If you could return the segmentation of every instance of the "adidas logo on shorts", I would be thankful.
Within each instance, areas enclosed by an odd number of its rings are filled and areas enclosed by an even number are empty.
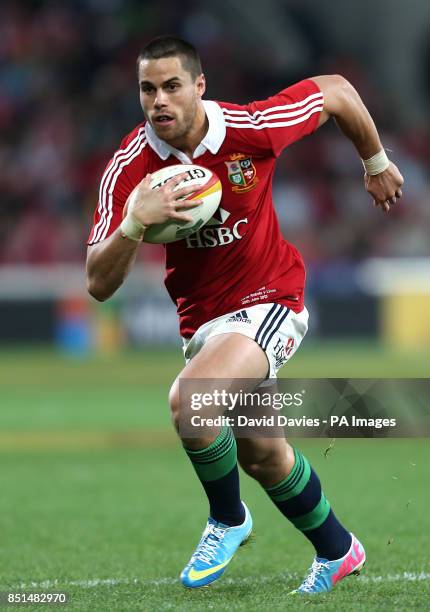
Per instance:
[[[228,319],[227,318],[227,323],[230,322],[239,322],[251,324],[251,320],[250,320],[246,311],[247,310],[241,310],[243,311],[239,311],[233,315]]]

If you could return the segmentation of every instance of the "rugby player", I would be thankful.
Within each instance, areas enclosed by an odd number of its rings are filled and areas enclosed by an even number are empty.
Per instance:
[[[150,190],[151,173],[174,163],[195,163],[213,170],[222,181],[223,195],[219,211],[206,227],[188,238],[166,245],[166,288],[177,307],[186,363],[171,389],[169,398],[173,421],[180,436],[180,423],[191,410],[179,393],[179,383],[196,379],[251,379],[254,386],[276,376],[277,370],[296,352],[308,328],[308,313],[304,305],[305,268],[299,252],[282,237],[272,202],[272,178],[277,157],[287,146],[312,132],[333,117],[344,135],[352,142],[365,167],[364,186],[376,205],[387,213],[402,193],[403,179],[397,168],[387,157],[373,121],[354,87],[340,75],[316,76],[294,84],[267,99],[244,105],[204,100],[205,80],[198,54],[192,45],[176,37],[161,37],[148,44],[138,56],[137,66],[140,100],[145,119],[123,141],[105,170],[100,187],[100,195],[88,241],[87,280],[89,293],[100,302],[107,299],[120,287],[129,272],[148,227],[173,219],[191,220],[186,211],[201,202],[187,200],[198,188],[178,187],[185,175],[174,177],[158,190]],[[306,577],[293,593],[316,593],[328,591],[343,577],[360,571],[366,558],[363,546],[337,519],[307,458],[281,438],[236,438],[227,426],[197,437],[182,436],[182,443],[209,500],[209,520],[194,553],[180,576],[184,585],[191,588],[208,585],[222,575],[240,545],[247,541],[252,531],[252,515],[240,496],[238,464],[259,483],[283,515],[313,544],[316,556]],[[123,220],[124,206],[129,210]]]

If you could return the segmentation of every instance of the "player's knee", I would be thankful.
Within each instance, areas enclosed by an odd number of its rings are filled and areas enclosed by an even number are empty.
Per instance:
[[[177,432],[180,433],[180,426],[191,422],[192,410],[191,412],[190,406],[184,403],[184,397],[181,401],[181,395],[179,391],[179,383],[177,378],[171,388],[169,394],[169,403],[172,422]]]
[[[181,431],[181,423],[183,429],[185,424],[191,422],[191,415],[189,407],[182,405],[180,398],[179,387],[178,381],[176,379],[171,388],[169,394],[169,403],[172,422],[185,447],[195,450],[207,447],[213,442],[214,436],[210,433],[199,437],[195,436],[191,438],[186,437],[185,433],[189,433],[189,427],[187,427]]]
[[[179,430],[179,426],[181,410],[180,401],[179,388],[178,383],[179,382],[175,381],[172,386],[169,393],[169,403],[171,414],[172,422],[177,432]]]

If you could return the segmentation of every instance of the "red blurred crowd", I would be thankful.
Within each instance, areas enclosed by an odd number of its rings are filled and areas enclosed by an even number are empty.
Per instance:
[[[371,256],[430,256],[430,207],[428,202],[430,146],[429,133],[386,113],[386,100],[356,60],[311,57],[308,72],[289,70],[286,74],[260,50],[251,57],[225,38],[220,21],[193,1],[165,1],[162,15],[153,2],[84,0],[66,3],[44,2],[3,2],[0,9],[0,187],[2,204],[0,208],[0,264],[42,264],[83,261],[93,211],[97,201],[98,186],[104,167],[124,135],[142,120],[135,73],[135,59],[141,46],[157,34],[171,32],[192,40],[200,49],[209,85],[207,97],[242,102],[267,96],[299,79],[316,73],[339,72],[351,80],[360,92],[380,128],[383,141],[406,178],[402,204],[387,217],[373,207],[363,188],[362,168],[356,152],[333,124],[287,150],[280,160],[274,186],[275,201],[285,236],[300,248],[308,262],[328,262],[341,259],[355,261]],[[162,249],[147,245],[142,248],[142,258],[156,260],[163,257]]]

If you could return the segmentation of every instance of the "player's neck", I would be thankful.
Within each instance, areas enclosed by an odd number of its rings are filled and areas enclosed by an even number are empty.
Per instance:
[[[187,134],[177,140],[169,142],[172,146],[186,154],[189,159],[193,159],[193,154],[195,150],[204,138],[208,130],[209,124],[202,102],[200,103],[197,111],[193,125]]]

